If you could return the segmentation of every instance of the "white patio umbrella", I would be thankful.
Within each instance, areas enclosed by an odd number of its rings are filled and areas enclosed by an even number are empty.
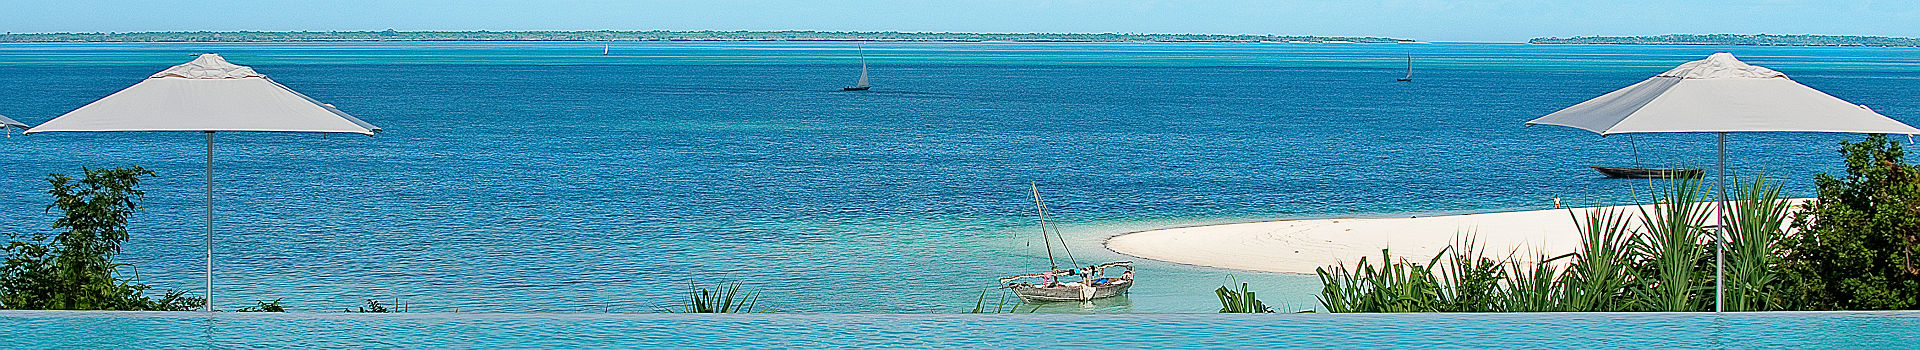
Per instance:
[[[22,129],[27,129],[29,126],[25,124],[6,117],[0,114],[0,131],[4,131],[11,135],[11,132],[3,129],[10,127]]]
[[[1920,134],[1920,130],[1875,112],[1864,106],[1851,103],[1794,81],[1777,71],[1744,63],[1728,53],[1715,53],[1704,59],[1686,63],[1649,79],[1527,122],[1528,126],[1539,124],[1573,127],[1598,133],[1603,136],[1628,133],[1718,133],[1718,218],[1720,227],[1725,228],[1725,139],[1728,132],[1830,132],[1849,133]],[[1716,312],[1723,311],[1722,263],[1724,252],[1722,247],[1716,250]],[[1716,230],[1715,242],[1724,242],[1721,230]]]
[[[168,68],[132,86],[27,130],[26,134],[50,132],[167,131],[187,131],[202,132],[206,135],[207,163],[206,311],[212,311],[213,162],[213,133],[223,131],[350,133],[372,135],[381,129],[290,89],[247,67],[231,64],[216,54],[202,54],[190,62]]]

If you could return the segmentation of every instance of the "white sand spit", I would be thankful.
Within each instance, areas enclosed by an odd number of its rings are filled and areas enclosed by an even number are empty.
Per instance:
[[[1312,273],[1317,268],[1339,263],[1351,265],[1363,256],[1371,260],[1379,259],[1382,249],[1390,249],[1395,260],[1403,258],[1424,263],[1462,235],[1472,234],[1488,254],[1504,255],[1516,251],[1524,257],[1540,253],[1555,256],[1572,252],[1578,248],[1579,238],[1575,218],[1583,220],[1592,208],[1561,209],[1427,217],[1293,220],[1175,228],[1126,233],[1109,239],[1105,245],[1112,251],[1136,257],[1202,266],[1285,273]],[[1639,211],[1633,206],[1613,207],[1625,210],[1632,222],[1639,222]]]

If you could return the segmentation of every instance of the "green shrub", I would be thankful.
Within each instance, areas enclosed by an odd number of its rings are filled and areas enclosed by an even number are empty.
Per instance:
[[[277,299],[270,303],[256,300],[257,305],[253,306],[245,307],[235,310],[237,312],[286,312],[286,310],[280,305],[281,299]]]
[[[58,208],[65,214],[55,221],[53,227],[64,231],[52,236],[42,233],[28,235],[10,234],[5,264],[0,266],[0,309],[132,310],[182,311],[196,309],[205,303],[204,299],[185,296],[184,292],[169,290],[157,301],[144,294],[150,287],[138,282],[138,273],[131,265],[113,262],[130,236],[127,227],[128,218],[140,209],[137,203],[145,194],[137,188],[141,177],[153,176],[151,172],[136,166],[131,168],[83,169],[85,176],[77,182],[63,174],[50,174],[48,180],[53,188],[47,192],[55,198],[48,210]],[[121,278],[121,268],[134,272],[132,277]]]
[[[772,310],[763,308],[757,308],[758,293],[750,292],[741,295],[742,288],[740,283],[722,284],[711,290],[691,285],[688,299],[681,306],[678,310],[667,310],[667,312],[690,313],[743,313],[772,312]]]
[[[1225,286],[1216,289],[1215,293],[1223,307],[1217,312],[1222,313],[1273,313],[1273,310],[1257,298],[1256,293],[1248,289],[1248,284],[1242,282],[1238,291]]]
[[[1920,167],[1906,163],[1901,145],[1881,135],[1873,135],[1861,142],[1843,142],[1841,151],[1846,161],[1846,173],[1842,178],[1824,173],[1816,175],[1817,200],[1806,203],[1793,219],[1800,232],[1787,240],[1782,265],[1784,277],[1790,289],[1785,299],[1794,302],[1789,307],[1815,310],[1912,309],[1920,306],[1920,216]]]
[[[1423,265],[1404,260],[1377,267],[1364,258],[1350,269],[1342,264],[1316,269],[1324,287],[1317,297],[1329,312],[1414,312],[1701,311],[1713,306],[1714,271],[1708,222],[1712,208],[1698,179],[1675,179],[1634,217],[1625,209],[1597,208],[1574,220],[1581,237],[1577,252],[1556,256],[1535,253],[1525,259],[1514,253],[1503,259],[1490,258],[1470,234],[1458,239]],[[1787,229],[1783,227],[1785,202],[1778,187],[1756,177],[1753,182],[1739,182],[1744,189],[1731,209],[1728,266],[1729,310],[1772,310],[1782,305],[1779,271],[1780,242]],[[1382,260],[1393,259],[1384,250]]]
[[[369,313],[403,313],[409,311],[409,306],[396,297],[391,305],[384,305],[375,299],[367,299],[365,306],[359,308],[357,311],[349,309],[347,312]],[[277,309],[278,300],[274,304]]]

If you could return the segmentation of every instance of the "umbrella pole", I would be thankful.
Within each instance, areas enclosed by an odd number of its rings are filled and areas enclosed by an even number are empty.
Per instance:
[[[1723,271],[1725,246],[1727,237],[1725,233],[1727,227],[1726,214],[1727,199],[1725,190],[1726,154],[1725,150],[1726,132],[1719,132],[1718,137],[1718,172],[1717,176],[1718,188],[1718,202],[1715,207],[1718,212],[1716,216],[1717,226],[1715,233],[1715,273],[1715,312],[1724,312],[1724,275]]]
[[[206,147],[206,170],[207,230],[205,241],[206,247],[206,283],[204,311],[211,313],[213,302],[212,294],[213,278],[212,245],[213,227],[213,165],[212,161],[213,153],[213,131],[205,131]]]

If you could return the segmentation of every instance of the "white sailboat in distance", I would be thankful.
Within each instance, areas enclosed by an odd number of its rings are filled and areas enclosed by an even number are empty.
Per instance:
[[[866,62],[864,58],[864,50],[862,46],[860,49],[861,71],[859,78],[853,86],[843,88],[843,91],[861,91],[868,90],[871,88],[868,77],[868,70]]]
[[[1412,81],[1412,77],[1413,71],[1411,63],[1411,57],[1410,52],[1407,56],[1407,69],[1405,77],[1396,79],[1400,82],[1408,82]]]

